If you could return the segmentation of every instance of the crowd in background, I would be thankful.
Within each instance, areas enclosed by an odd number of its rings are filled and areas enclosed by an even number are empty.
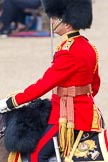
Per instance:
[[[22,31],[27,31],[31,30],[36,31],[49,30],[49,21],[47,17],[42,9],[41,2],[40,0],[0,0],[0,35],[10,35],[10,34]]]

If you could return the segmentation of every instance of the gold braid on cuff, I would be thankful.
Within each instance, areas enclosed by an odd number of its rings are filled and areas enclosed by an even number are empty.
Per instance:
[[[15,96],[12,96],[12,103],[15,108],[19,105],[16,103]]]

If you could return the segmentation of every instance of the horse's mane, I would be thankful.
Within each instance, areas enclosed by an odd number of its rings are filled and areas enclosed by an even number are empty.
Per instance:
[[[49,116],[51,108],[51,102],[47,99],[38,99],[34,101],[29,103],[28,105],[25,105],[20,108],[16,110],[10,111],[12,112],[7,112],[4,117],[5,117],[5,123],[6,127],[4,139],[5,146],[8,151],[15,151],[25,153],[31,153],[36,147],[37,143],[41,137],[41,136],[47,125],[47,123]]]

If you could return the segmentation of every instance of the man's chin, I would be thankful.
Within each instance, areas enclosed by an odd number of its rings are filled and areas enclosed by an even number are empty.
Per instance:
[[[59,32],[58,33],[55,29],[54,31],[54,34],[60,35]]]

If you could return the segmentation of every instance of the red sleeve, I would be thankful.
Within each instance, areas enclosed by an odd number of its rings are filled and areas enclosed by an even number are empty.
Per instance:
[[[75,73],[78,67],[77,68],[76,62],[72,56],[73,55],[70,55],[69,51],[63,50],[58,52],[57,52],[55,56],[54,61],[51,67],[47,69],[42,78],[40,79],[35,83],[26,88],[23,93],[18,93],[15,97],[16,102],[19,106],[20,105],[24,103],[28,102],[42,96],[43,95],[47,92],[54,88],[54,87],[58,86],[62,83],[66,81],[71,76]]]
[[[94,96],[98,93],[100,85],[100,78],[98,72],[98,66],[95,73],[94,73],[92,85],[93,95]]]

